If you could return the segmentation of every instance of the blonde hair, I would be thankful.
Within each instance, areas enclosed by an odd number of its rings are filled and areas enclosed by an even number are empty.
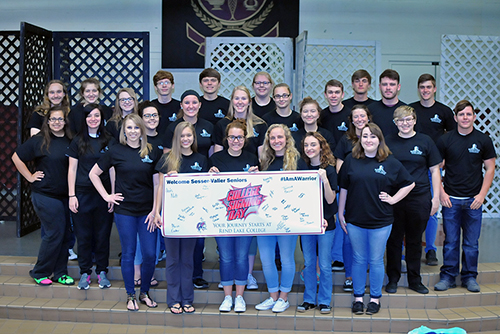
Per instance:
[[[283,124],[272,124],[268,129],[266,133],[264,142],[263,147],[261,159],[261,164],[262,170],[267,170],[268,168],[275,159],[277,153],[271,147],[269,137],[271,131],[276,128],[280,128],[284,130],[286,141],[285,148],[285,152],[283,160],[283,170],[297,170],[297,163],[300,155],[298,151],[295,147],[295,142],[288,127]]]
[[[413,107],[406,105],[404,105],[397,108],[396,108],[393,114],[393,119],[396,120],[404,117],[411,116],[415,119],[416,121],[417,117],[416,113]]]
[[[134,113],[135,114],[130,114],[125,117],[122,124],[121,129],[119,136],[119,142],[123,145],[127,145],[127,139],[126,141],[125,131],[126,123],[129,119],[136,125],[140,127],[141,132],[140,143],[140,149],[139,154],[142,159],[152,150],[152,145],[147,142],[146,129],[144,123],[142,119],[139,115]]]
[[[182,132],[187,128],[189,128],[193,135],[193,142],[191,148],[193,152],[197,152],[197,139],[194,126],[190,123],[186,121],[182,121],[175,128],[172,141],[172,145],[171,149],[166,155],[164,164],[162,165],[162,169],[167,168],[168,172],[173,171],[179,171],[182,161],[182,157],[180,140]]]
[[[230,103],[226,117],[228,119],[232,121],[235,120],[234,115],[234,109],[233,100],[234,96],[237,91],[243,91],[247,96],[249,103],[245,119],[247,128],[251,131],[247,131],[246,138],[254,137],[254,133],[253,129],[254,125],[266,123],[261,118],[257,116],[253,113],[252,102],[250,92],[245,86],[241,85],[235,87],[232,92],[230,100]]]
[[[114,109],[113,114],[109,121],[115,121],[117,127],[118,127],[119,121],[122,120],[123,116],[122,114],[122,110],[119,103],[119,97],[122,92],[125,92],[129,94],[131,98],[133,98],[134,101],[133,114],[137,114],[138,112],[138,103],[137,98],[135,93],[132,88],[124,87],[126,88],[122,88],[117,92],[116,96],[115,105]]]

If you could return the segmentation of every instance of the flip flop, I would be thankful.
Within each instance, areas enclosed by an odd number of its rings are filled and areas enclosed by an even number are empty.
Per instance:
[[[159,282],[155,279],[157,278],[152,278],[150,283],[150,287],[151,286],[153,287],[158,286]]]
[[[182,308],[185,313],[194,313],[195,311],[195,309],[193,305],[187,304],[182,307]]]
[[[183,313],[183,309],[180,304],[179,305],[178,303],[170,307],[170,312],[173,314],[181,314]]]
[[[134,279],[134,286],[138,287],[139,286],[141,285],[141,278],[137,279]]]
[[[150,308],[154,308],[158,307],[158,304],[147,294],[149,293],[141,293],[139,296],[139,301],[143,304]],[[148,302],[149,300],[149,304]]]

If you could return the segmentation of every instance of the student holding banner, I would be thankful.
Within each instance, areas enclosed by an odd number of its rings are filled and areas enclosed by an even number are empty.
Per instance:
[[[241,236],[237,237],[215,237],[219,250],[221,283],[224,290],[225,297],[219,308],[220,312],[229,312],[233,306],[232,293],[233,281],[235,282],[236,288],[236,297],[234,303],[234,311],[240,313],[246,311],[246,304],[243,298],[243,294],[247,280],[249,269],[248,258],[249,248],[252,240],[252,236]],[[225,132],[224,145],[227,149],[214,153],[210,158],[210,172],[253,172],[258,171],[258,166],[259,162],[256,155],[247,151],[243,150],[246,140],[248,134],[245,120],[233,120],[226,128]]]
[[[271,310],[276,313],[283,312],[290,307],[287,297],[292,287],[296,269],[295,266],[294,254],[297,241],[297,235],[281,235],[277,236],[257,236],[257,240],[264,274],[267,284],[270,297],[254,307],[258,310]],[[301,168],[297,168],[299,163],[299,153],[295,146],[294,140],[288,127],[283,124],[272,124],[266,133],[261,159],[261,169],[264,171],[291,171],[299,169],[309,169],[301,159]],[[281,281],[281,286],[275,261],[275,255],[276,243],[278,243],[281,259],[282,268]]]
[[[167,299],[167,303],[170,308],[171,313],[176,314],[196,312],[193,305],[194,293],[194,288],[192,280],[193,270],[193,256],[196,243],[196,238],[177,238],[165,237],[166,261]],[[179,123],[175,128],[172,143],[172,148],[168,153],[164,154],[156,166],[160,176],[160,182],[157,193],[157,197],[155,211],[155,222],[157,226],[161,226],[161,213],[164,189],[164,176],[173,177],[179,173],[199,173],[208,171],[208,162],[205,156],[197,152],[197,140],[194,126],[190,123],[185,121]]]

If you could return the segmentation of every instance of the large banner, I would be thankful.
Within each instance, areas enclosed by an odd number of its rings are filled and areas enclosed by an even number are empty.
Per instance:
[[[167,176],[163,179],[164,189],[162,208],[162,235],[169,237],[224,236],[293,234],[321,234],[323,218],[323,199],[321,180],[317,171],[295,171],[291,172],[221,173],[213,174],[179,174],[175,176]]]

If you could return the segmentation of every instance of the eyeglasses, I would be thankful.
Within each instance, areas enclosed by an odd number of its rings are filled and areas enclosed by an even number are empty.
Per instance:
[[[163,86],[167,86],[171,84],[171,82],[169,81],[166,81],[162,82],[157,82],[157,85]]]
[[[226,138],[228,138],[228,140],[233,142],[236,141],[240,142],[241,141],[245,138],[244,137],[240,135],[241,136],[236,136],[230,135]]]
[[[290,95],[291,94],[286,94],[278,95],[279,94],[273,96],[274,99],[285,99],[289,97]]]
[[[270,84],[270,81],[257,81],[259,82],[254,82],[254,85],[260,86],[261,85],[266,86]]]
[[[127,98],[123,98],[119,99],[119,102],[131,102],[135,100],[131,97]]]
[[[157,114],[145,114],[142,116],[146,119],[150,119],[150,118],[154,119],[159,118],[159,115]]]
[[[58,122],[60,123],[65,122],[65,119],[60,117],[61,118],[57,118],[51,117],[53,118],[49,118],[49,122],[54,123]]]
[[[396,121],[397,124],[401,124],[406,123],[408,124],[414,121],[414,118],[412,117],[408,117],[404,118],[398,119]]]

